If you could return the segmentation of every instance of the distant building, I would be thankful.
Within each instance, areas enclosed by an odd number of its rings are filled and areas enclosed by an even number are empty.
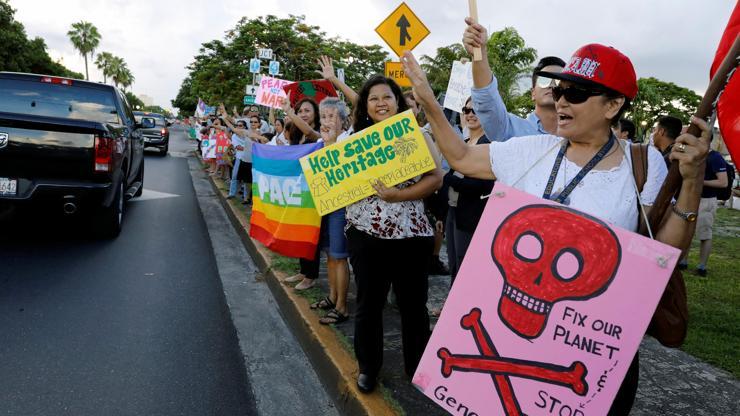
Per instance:
[[[147,95],[143,94],[140,94],[136,96],[143,102],[145,106],[153,106],[154,104],[153,98]]]

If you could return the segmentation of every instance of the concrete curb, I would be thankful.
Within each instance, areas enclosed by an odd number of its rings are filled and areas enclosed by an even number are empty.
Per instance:
[[[277,303],[284,319],[298,340],[340,412],[349,415],[394,415],[398,412],[386,402],[379,388],[371,394],[361,393],[356,386],[356,379],[358,372],[356,361],[352,355],[340,342],[334,330],[319,323],[315,312],[310,309],[308,301],[293,291],[291,287],[281,283],[282,278],[287,277],[286,273],[270,268],[272,253],[260,243],[249,237],[247,230],[249,225],[246,214],[236,210],[229,204],[225,194],[219,187],[214,178],[208,177],[209,181],[244,246],[261,272]]]

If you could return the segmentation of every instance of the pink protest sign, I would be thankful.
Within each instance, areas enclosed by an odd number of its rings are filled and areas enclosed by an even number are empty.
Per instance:
[[[594,217],[497,183],[413,380],[422,392],[450,413],[458,415],[556,415],[583,416],[607,414],[648,325],[680,253],[677,249],[610,225]]]
[[[261,105],[274,108],[281,108],[282,99],[287,96],[283,88],[293,82],[267,76],[263,76],[260,81],[260,84],[256,92],[255,104]]]

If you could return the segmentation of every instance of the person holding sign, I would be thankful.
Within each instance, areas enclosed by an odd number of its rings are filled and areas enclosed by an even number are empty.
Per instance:
[[[472,54],[476,47],[480,49],[484,58],[473,62],[473,78],[474,86],[472,93],[474,108],[489,139],[493,141],[505,141],[514,136],[520,136],[532,134],[552,134],[556,132],[557,119],[551,87],[552,78],[540,77],[536,72],[543,71],[560,72],[566,64],[563,60],[553,56],[542,58],[533,71],[531,97],[535,104],[535,110],[525,120],[508,112],[498,91],[498,82],[490,67],[486,48],[488,37],[486,29],[471,18],[467,18],[464,22],[468,25],[463,35],[463,43],[468,53]]]
[[[450,268],[451,284],[454,282],[463,259],[472,239],[476,227],[486,205],[486,200],[480,197],[490,194],[494,181],[467,177],[451,168],[444,176],[444,184],[449,187],[449,207],[446,221],[447,249]],[[462,110],[464,123],[470,136],[464,141],[470,146],[475,146],[490,143],[472,106],[472,99],[468,98]]]
[[[395,186],[387,187],[378,180],[371,184],[377,193],[346,207],[347,235],[350,257],[357,284],[357,303],[354,346],[359,366],[358,389],[366,393],[374,390],[383,361],[383,335],[382,312],[391,284],[396,295],[401,315],[404,364],[406,374],[412,378],[430,336],[429,319],[427,308],[428,267],[433,248],[433,228],[425,214],[423,199],[441,186],[442,176],[436,148],[429,137],[425,136],[427,145],[435,160],[436,169]],[[354,131],[358,132],[409,109],[400,88],[393,80],[377,74],[365,82],[359,93],[354,112]]]
[[[552,91],[557,113],[557,136],[551,134],[515,137],[507,141],[469,147],[460,142],[438,106],[425,74],[412,54],[406,51],[403,58],[405,70],[413,84],[414,93],[426,111],[439,146],[452,168],[469,177],[492,179],[534,195],[559,202],[628,230],[637,231],[640,212],[644,215],[656,198],[667,173],[661,154],[653,146],[648,149],[647,178],[640,193],[632,172],[631,155],[609,129],[619,119],[637,93],[637,80],[631,61],[616,49],[598,44],[589,44],[578,49],[562,72],[541,71],[537,75],[558,80]],[[702,129],[701,138],[685,133],[677,139],[670,158],[678,162],[683,180],[679,196],[674,204],[672,213],[655,236],[657,240],[681,249],[689,242],[694,230],[692,219],[698,209],[703,177],[703,168],[710,142],[710,130],[707,122],[694,117],[691,122]],[[639,359],[636,355],[620,388],[609,414],[628,415],[636,394]]]
[[[330,292],[328,296],[311,305],[311,309],[325,309],[329,311],[319,321],[322,325],[337,324],[347,321],[349,317],[347,305],[347,298],[349,283],[349,271],[347,241],[344,230],[346,225],[345,209],[339,209],[322,217],[321,234],[319,245],[327,254],[327,269]],[[349,114],[347,106],[337,98],[331,97],[323,100],[319,106],[321,124],[320,133],[326,147],[349,137],[345,129]]]

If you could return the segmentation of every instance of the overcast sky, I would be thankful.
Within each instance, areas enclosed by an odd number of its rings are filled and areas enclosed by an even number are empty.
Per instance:
[[[125,58],[136,79],[133,92],[153,97],[155,104],[168,108],[187,72],[185,68],[197,53],[201,43],[220,38],[243,16],[250,18],[268,14],[286,18],[288,14],[305,15],[307,24],[317,25],[330,36],[339,36],[359,44],[380,44],[393,54],[373,29],[401,3],[395,0],[212,0],[207,2],[191,0],[10,0],[10,4],[17,10],[16,19],[23,23],[30,37],[40,36],[45,39],[51,56],[73,70],[84,73],[84,61],[74,50],[66,34],[72,23],[82,20],[92,22],[100,31],[102,38],[98,51],[106,51]],[[491,32],[510,26],[517,29],[528,45],[535,48],[540,56],[557,55],[566,60],[582,44],[597,42],[616,47],[633,60],[638,77],[654,77],[693,89],[702,94],[708,82],[708,72],[716,47],[736,0],[608,0],[486,0],[479,2],[479,19]],[[464,0],[407,0],[407,4],[432,32],[414,51],[415,55],[433,54],[437,47],[459,42],[463,31],[468,2]],[[100,72],[90,64],[90,79],[103,81]]]

